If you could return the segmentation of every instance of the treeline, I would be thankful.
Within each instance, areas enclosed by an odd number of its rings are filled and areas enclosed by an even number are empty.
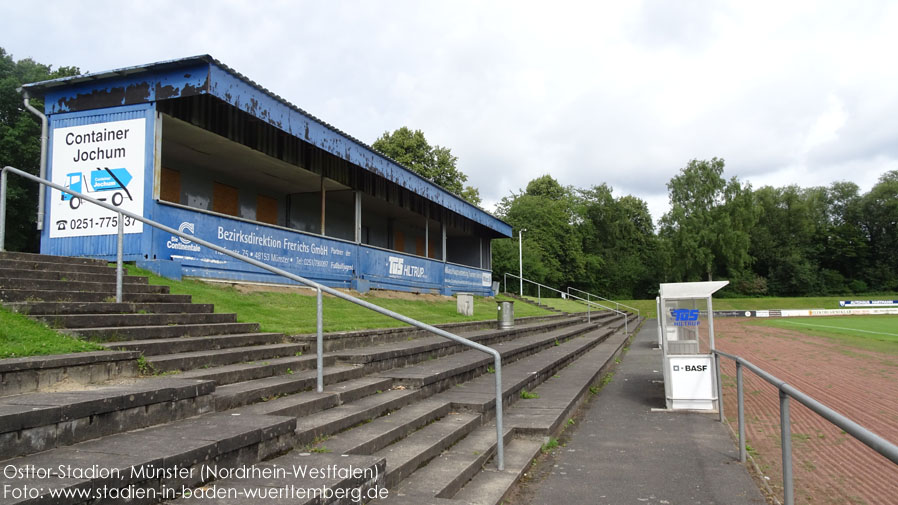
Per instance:
[[[495,213],[514,227],[514,238],[493,241],[493,273],[501,281],[505,272],[518,274],[518,230],[525,229],[522,242],[524,278],[557,288],[573,287],[610,298],[655,298],[659,283],[707,280],[731,280],[725,294],[757,296],[800,296],[898,291],[898,171],[887,171],[868,193],[862,194],[856,183],[836,182],[827,187],[767,186],[756,189],[735,177],[724,179],[724,160],[716,158],[709,160],[693,160],[667,183],[671,208],[656,227],[644,201],[631,195],[614,197],[611,187],[604,184],[586,189],[562,186],[548,174],[533,180],[520,192],[502,199]]]

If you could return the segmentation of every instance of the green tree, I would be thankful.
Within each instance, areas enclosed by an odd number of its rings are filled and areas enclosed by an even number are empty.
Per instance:
[[[28,58],[17,61],[0,47],[0,165],[9,165],[36,175],[39,173],[41,125],[38,119],[24,108],[22,95],[16,90],[24,84],[81,73],[76,67],[61,67],[54,71],[51,66],[40,64]],[[38,191],[36,185],[19,177],[12,176],[8,179],[6,245],[9,250],[38,251],[39,237],[35,227]],[[40,110],[44,107],[41,100],[31,100],[32,105]]]
[[[862,199],[862,226],[868,239],[870,252],[869,265],[866,277],[871,286],[881,290],[898,291],[898,169],[883,174],[875,186]]]
[[[421,130],[413,131],[404,126],[391,133],[386,132],[372,144],[373,148],[432,181],[436,184],[454,193],[475,205],[480,205],[481,199],[478,190],[471,186],[466,186],[467,176],[457,168],[457,157],[452,154],[449,148],[429,144]]]
[[[737,278],[743,276],[752,259],[749,254],[750,232],[757,219],[752,203],[750,185],[743,186],[735,176],[728,181],[723,178],[724,159],[713,158],[709,160],[692,160],[667,185],[670,197],[671,209],[661,220],[661,231],[673,252],[672,265],[675,275],[682,280],[713,279],[715,275],[724,275]]]

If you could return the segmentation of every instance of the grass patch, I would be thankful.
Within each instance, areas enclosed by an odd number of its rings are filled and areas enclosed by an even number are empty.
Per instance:
[[[106,348],[93,343],[75,339],[57,332],[43,324],[20,314],[12,312],[4,308],[0,308],[0,359],[42,355],[60,354],[100,350],[106,350]]]
[[[128,274],[149,277],[149,284],[169,286],[171,294],[190,294],[194,303],[213,303],[217,313],[236,313],[240,322],[260,322],[261,331],[283,333],[291,335],[312,333],[316,331],[316,298],[312,290],[298,289],[294,292],[265,292],[241,293],[233,287],[226,284],[205,282],[194,280],[173,281],[127,264]],[[456,299],[452,298],[410,300],[384,297],[373,291],[365,295],[351,293],[358,298],[429,324],[437,324],[470,321],[496,320],[496,301],[509,299],[499,296],[495,298],[474,297],[474,316],[464,316],[457,313]],[[405,326],[397,320],[374,312],[349,302],[325,295],[323,299],[323,324],[325,332],[345,331]],[[552,315],[550,311],[519,302],[515,308],[515,317]]]
[[[550,452],[555,449],[560,445],[558,440],[552,436],[547,442],[542,445],[541,450],[543,454]]]
[[[766,319],[752,320],[748,323],[753,325],[779,328],[797,331],[805,335],[828,338],[852,347],[889,354],[898,354],[898,316],[892,315],[871,315],[865,316],[805,317],[798,318]]]
[[[536,393],[527,391],[528,390],[523,389],[520,393],[520,398],[523,399],[536,399],[540,398],[540,395]]]

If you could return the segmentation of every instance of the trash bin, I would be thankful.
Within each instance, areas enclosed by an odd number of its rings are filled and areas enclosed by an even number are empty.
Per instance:
[[[498,313],[497,317],[499,329],[510,329],[514,327],[514,316],[513,301],[508,301],[505,300],[501,301],[497,301],[498,307],[497,306]]]

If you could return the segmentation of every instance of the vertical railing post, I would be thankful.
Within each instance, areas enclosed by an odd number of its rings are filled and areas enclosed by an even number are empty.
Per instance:
[[[591,323],[591,304],[588,303],[587,306],[587,322],[590,323]]]
[[[504,439],[503,434],[504,430],[503,423],[503,402],[502,379],[501,359],[497,351],[494,357],[495,380],[496,394],[496,418],[497,440],[497,467],[499,471],[504,471],[505,467],[504,462]]]
[[[723,390],[721,377],[720,360],[720,356],[714,352],[715,368],[717,387],[717,396],[719,416],[719,420],[722,424],[725,420],[724,407],[723,394]]]
[[[541,285],[538,284],[538,304],[541,305]]]
[[[740,462],[744,463],[746,460],[746,444],[745,435],[744,412],[744,407],[743,372],[741,362],[736,361],[737,387],[738,422],[739,448],[739,452]]]
[[[316,345],[316,350],[317,356],[316,360],[317,366],[317,392],[323,392],[324,387],[323,380],[323,308],[322,291],[319,286],[317,289],[317,322]]]
[[[784,505],[794,505],[793,473],[792,472],[792,451],[789,402],[789,397],[785,392],[779,389],[780,407],[781,429],[782,463],[783,467],[783,479]]]
[[[123,290],[123,250],[124,228],[124,216],[120,211],[118,214],[117,241],[116,274],[116,303],[123,303],[123,298],[122,292]]]
[[[504,292],[508,293],[507,286],[507,273],[505,274],[503,274],[503,280],[504,288]]]
[[[4,167],[0,176],[0,251],[5,251],[6,213],[7,191],[7,180],[8,174]]]

